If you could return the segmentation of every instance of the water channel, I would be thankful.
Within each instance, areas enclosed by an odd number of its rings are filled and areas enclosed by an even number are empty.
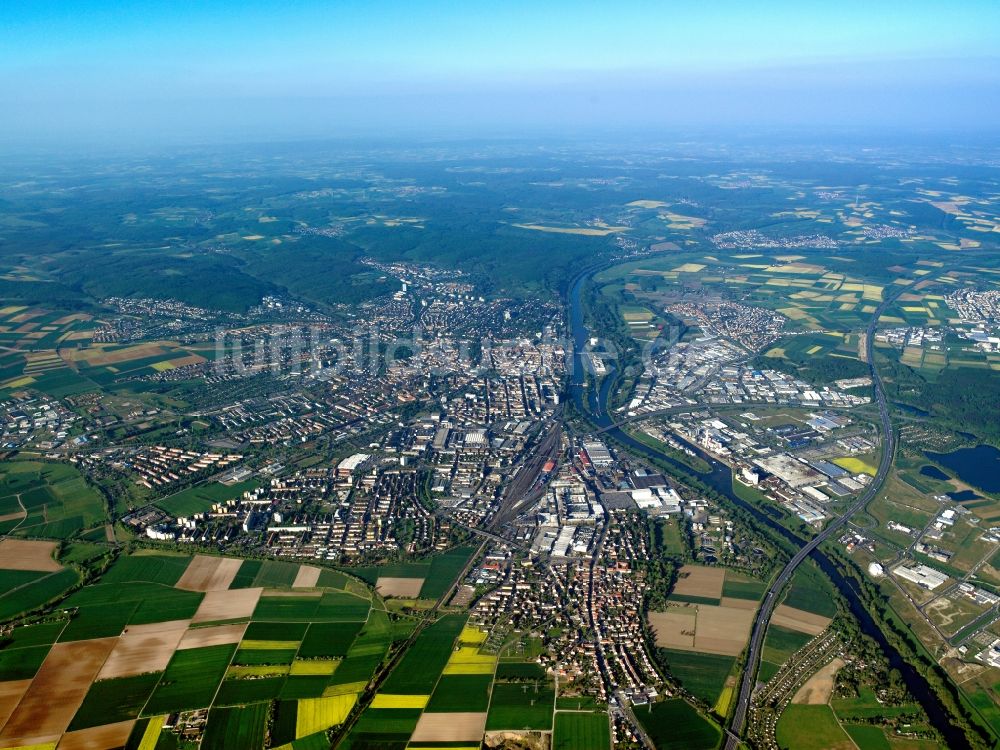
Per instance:
[[[570,382],[570,397],[578,409],[590,415],[590,421],[607,430],[607,434],[636,454],[672,465],[684,474],[694,476],[737,505],[751,513],[758,521],[798,546],[803,546],[805,542],[762,510],[738,497],[733,490],[731,468],[694,446],[690,447],[712,467],[708,473],[696,474],[685,464],[650,448],[613,425],[613,420],[608,411],[610,386],[614,380],[613,363],[607,362],[608,374],[600,383],[597,389],[587,387],[584,353],[591,335],[585,326],[581,294],[588,279],[600,269],[592,269],[579,274],[570,285],[569,303],[569,319],[574,349],[573,373]],[[931,724],[941,733],[947,747],[958,750],[970,747],[965,734],[951,723],[948,713],[921,673],[904,659],[888,641],[863,603],[854,581],[843,576],[827,556],[816,549],[810,556],[844,595],[851,613],[857,620],[862,631],[873,639],[887,658],[891,667],[898,670],[911,692],[927,714]]]

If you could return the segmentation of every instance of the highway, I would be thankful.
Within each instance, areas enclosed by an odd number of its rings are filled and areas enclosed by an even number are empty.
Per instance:
[[[742,674],[736,706],[729,724],[725,746],[726,750],[736,750],[740,743],[739,737],[743,730],[756,680],[757,669],[769,620],[778,600],[779,593],[791,578],[795,570],[812,551],[846,525],[851,516],[866,506],[880,490],[892,465],[896,446],[883,385],[874,363],[873,341],[880,316],[901,290],[883,301],[874,312],[868,326],[865,344],[865,351],[873,383],[873,389],[879,412],[882,440],[882,454],[876,475],[856,499],[842,515],[834,519],[791,558],[768,589],[754,622],[745,666]]]

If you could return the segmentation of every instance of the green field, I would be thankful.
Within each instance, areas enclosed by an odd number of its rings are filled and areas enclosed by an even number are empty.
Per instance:
[[[382,750],[404,749],[422,713],[419,709],[378,709],[368,708],[362,714],[350,733],[346,747],[359,749],[366,748]]]
[[[243,637],[243,641],[301,641],[309,627],[309,623],[254,621],[249,623]]]
[[[228,679],[223,681],[215,698],[214,706],[225,706],[242,705],[262,701],[267,701],[277,698],[281,693],[286,683],[286,679],[283,675],[278,677],[267,677],[252,679]]]
[[[487,730],[516,729],[550,730],[552,726],[555,694],[551,683],[546,680],[533,682],[498,682],[494,684],[487,722]]]
[[[243,482],[227,485],[217,482],[210,482],[183,490],[174,494],[156,501],[156,506],[176,517],[184,517],[211,510],[213,504],[240,497],[246,491],[252,490],[258,486],[258,482],[251,480]]]
[[[0,498],[19,498],[27,514],[21,521],[11,522],[7,532],[31,537],[70,538],[84,530],[103,524],[107,518],[105,502],[100,493],[88,484],[81,474],[72,465],[32,461],[12,461],[0,465]]]
[[[17,647],[15,643],[0,650],[0,681],[28,679],[32,678],[38,670],[50,649],[50,645],[33,645]]]
[[[263,561],[253,582],[253,586],[269,588],[290,588],[296,577],[300,566],[295,563],[271,560]]]
[[[140,581],[173,586],[180,579],[192,558],[186,555],[138,554],[120,556],[102,577],[99,583],[106,584]]]
[[[349,572],[374,585],[379,577],[424,578],[419,597],[426,599],[437,599],[444,594],[462,569],[475,549],[474,547],[457,547],[446,552],[437,554],[426,560],[390,564],[386,565],[351,568]]]
[[[126,627],[138,606],[137,602],[128,601],[111,608],[101,604],[80,607],[62,633],[60,640],[62,642],[86,640],[95,638],[118,637]]]
[[[286,700],[321,697],[328,686],[331,682],[328,676],[289,676],[282,685],[277,697]],[[359,678],[356,682],[367,681],[371,676],[377,663],[372,665],[366,675]]]
[[[706,654],[668,649],[662,649],[667,661],[670,672],[691,694],[713,706],[722,689],[735,661],[734,657]]]
[[[555,716],[552,750],[581,750],[585,748],[589,750],[611,750],[611,745],[609,719],[607,713],[585,712],[558,712]]]
[[[297,702],[293,700],[280,700],[275,702],[272,711],[272,718],[270,732],[270,743],[272,747],[279,746],[294,740],[296,733],[297,709]]]
[[[264,596],[260,598],[253,616],[254,620],[301,622],[362,622],[366,620],[370,606],[370,601],[362,597],[340,592],[325,592],[320,596]]]
[[[350,648],[362,626],[361,622],[335,622],[333,623],[316,623],[310,624],[302,640],[299,652],[301,658],[334,657],[340,658],[346,656]]]
[[[464,615],[450,614],[444,616],[423,630],[384,684],[383,692],[391,694],[431,694],[439,677],[452,652],[454,644],[467,619]]]
[[[232,644],[176,651],[144,710],[144,715],[154,715],[209,706],[222,680],[236,647]]]
[[[214,708],[210,711],[207,726],[200,747],[206,750],[229,750],[233,748],[261,748],[263,744],[268,710],[268,703],[257,703],[252,705],[236,708]]]
[[[11,588],[0,597],[0,621],[11,619],[17,615],[37,609],[61,596],[80,581],[79,573],[74,568],[66,568],[58,572],[27,576],[18,576],[16,571],[0,571],[0,577],[6,579],[9,574],[14,573],[11,578],[22,582],[18,588]]]
[[[740,599],[759,601],[767,587],[764,582],[754,579],[731,570],[727,570],[724,581],[722,596]]]
[[[879,726],[861,725],[844,725],[844,729],[860,750],[891,750],[891,746],[883,730]]]
[[[191,618],[205,595],[201,593],[176,589],[165,585],[139,581],[130,583],[101,583],[85,587],[73,593],[65,602],[66,607],[78,607],[79,611],[63,634],[61,640],[79,640],[119,634],[126,624],[136,625]]]
[[[249,588],[254,586],[254,581],[263,564],[263,560],[244,560],[239,569],[230,586],[231,589]]]
[[[766,682],[773,676],[789,657],[811,640],[813,636],[776,625],[770,625],[765,638],[761,660],[759,680]]]
[[[437,684],[426,708],[427,712],[486,712],[490,702],[490,689],[493,679],[492,675],[443,675]]]
[[[503,680],[516,681],[522,680],[529,681],[537,681],[546,679],[546,672],[539,664],[532,662],[514,662],[501,660],[498,665],[496,671],[496,678],[499,682]]]
[[[832,591],[830,581],[811,565],[803,565],[794,572],[791,585],[782,601],[785,605],[827,617],[832,617],[837,613],[836,601]]]
[[[68,729],[75,730],[133,719],[137,717],[159,681],[163,673],[153,672],[130,677],[101,680],[92,684],[81,706],[74,717]]]
[[[8,633],[0,643],[0,653],[14,649],[33,646],[50,645],[56,641],[66,623],[63,619],[39,624],[16,627]]]
[[[832,699],[831,704],[837,715],[842,720],[849,721],[853,719],[861,720],[882,717],[899,716],[911,713],[919,715],[920,709],[917,704],[905,704],[897,706],[887,706],[880,702],[873,691],[869,688],[862,688],[858,697],[849,698],[841,697]]]
[[[672,699],[644,706],[635,706],[634,711],[636,717],[656,744],[658,750],[709,750],[718,746],[721,736],[720,730],[705,718],[688,703],[680,699]]]
[[[4,569],[0,578],[0,601],[2,601],[3,596],[15,589],[27,586],[36,581],[51,574],[43,571],[33,571]]]
[[[297,648],[281,649],[254,649],[241,647],[236,653],[232,663],[239,665],[290,665],[294,659],[297,651]]]
[[[802,705],[790,704],[783,711],[777,725],[776,732],[777,741],[780,747],[798,750],[853,750],[854,744],[839,723],[831,708],[827,705]]]

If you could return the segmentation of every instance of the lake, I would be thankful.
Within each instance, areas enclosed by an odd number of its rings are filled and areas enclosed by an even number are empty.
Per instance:
[[[936,466],[930,465],[923,465],[920,469],[919,473],[924,476],[926,476],[936,480],[947,481],[950,477]]]
[[[985,444],[969,448],[963,448],[950,453],[941,453],[925,452],[927,457],[952,471],[960,481],[989,492],[1000,492],[1000,450],[990,445]]]

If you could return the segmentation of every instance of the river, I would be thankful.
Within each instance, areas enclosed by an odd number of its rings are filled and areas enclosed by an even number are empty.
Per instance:
[[[694,446],[690,447],[712,467],[708,473],[698,474],[686,465],[639,442],[617,427],[611,427],[613,421],[608,412],[609,387],[614,379],[612,363],[607,363],[608,375],[602,380],[598,389],[587,388],[583,356],[590,334],[585,326],[581,294],[584,284],[598,269],[590,269],[577,276],[570,285],[569,299],[570,325],[574,348],[574,365],[570,385],[570,395],[578,409],[589,415],[591,421],[600,427],[607,428],[607,433],[635,453],[670,464],[683,474],[696,477],[735,504],[750,512],[758,521],[798,546],[803,546],[805,541],[784,527],[762,510],[738,497],[733,490],[731,468]],[[951,723],[948,713],[921,673],[904,659],[888,641],[862,602],[854,581],[843,576],[828,557],[817,549],[810,556],[844,595],[851,613],[858,622],[862,631],[873,639],[886,656],[891,667],[897,669],[911,692],[927,714],[931,724],[942,736],[948,749],[963,750],[970,747],[965,734]]]

